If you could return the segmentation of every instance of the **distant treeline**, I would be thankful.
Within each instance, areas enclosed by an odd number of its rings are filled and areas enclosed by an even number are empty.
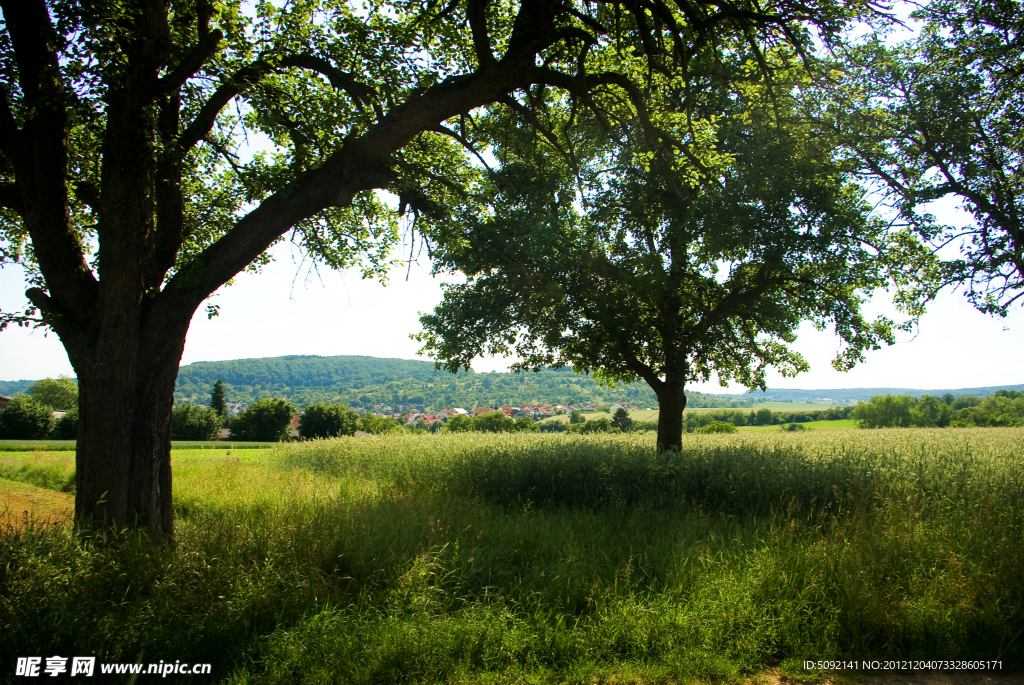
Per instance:
[[[841,420],[849,418],[854,407],[847,406],[816,410],[791,412],[785,411],[776,411],[766,408],[748,412],[738,411],[693,412],[684,414],[684,430],[691,433],[714,422],[725,422],[737,426],[751,426],[778,425],[792,423],[801,423],[825,420]]]
[[[910,427],[975,427],[1024,426],[1024,392],[1004,389],[1000,389],[990,396],[983,399],[976,396],[963,396],[954,398],[952,394],[946,394],[941,397],[926,395],[918,399],[907,395],[895,396],[891,395],[877,396],[853,408],[851,418],[857,420],[862,428]]]
[[[264,397],[283,397],[301,408],[313,403],[343,403],[347,406],[368,409],[391,407],[393,412],[426,411],[457,407],[466,408],[512,406],[527,404],[606,404],[626,402],[639,406],[657,408],[657,398],[645,382],[605,388],[588,375],[575,373],[571,368],[545,369],[538,372],[510,373],[493,372],[489,373],[463,372],[456,374],[435,370],[432,362],[357,356],[287,356],[283,357],[195,363],[180,368],[175,395],[176,403],[207,403],[214,381],[223,379],[227,402],[251,402]],[[694,392],[688,394],[688,407],[752,407],[753,401],[724,398]]]

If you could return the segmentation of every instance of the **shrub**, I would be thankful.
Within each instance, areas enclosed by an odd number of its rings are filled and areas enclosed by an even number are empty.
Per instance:
[[[611,422],[606,418],[600,418],[602,419],[589,420],[581,426],[580,433],[608,432],[611,428]]]
[[[211,440],[216,437],[222,424],[220,415],[213,409],[190,404],[183,404],[176,407],[172,410],[170,431],[172,440],[181,440],[202,441]]]
[[[364,414],[359,421],[359,430],[369,433],[378,435],[385,434],[401,430],[401,426],[392,419],[371,414]]]
[[[289,429],[292,418],[296,411],[295,405],[280,398],[263,398],[254,403],[232,420],[230,426],[232,439],[260,442],[274,442],[289,438]]]
[[[442,430],[449,432],[466,432],[474,430],[474,419],[468,416],[459,414],[451,417],[444,423]]]
[[[475,430],[483,432],[512,432],[516,430],[516,422],[501,411],[496,411],[479,415],[475,420]]]
[[[54,422],[50,432],[49,438],[56,440],[77,440],[78,412],[77,406],[65,412],[63,416],[58,419]]]
[[[314,403],[308,406],[300,418],[298,431],[302,438],[309,439],[335,437],[344,435],[349,436],[354,435],[359,418],[356,412],[341,404]]]
[[[37,401],[29,395],[19,393],[13,397],[7,407],[0,414],[0,439],[10,439],[33,440],[46,438],[54,422],[53,409],[49,406]]]
[[[697,429],[693,432],[700,434],[723,433],[736,433],[737,429],[735,425],[729,422],[717,421],[713,421]]]
[[[780,430],[791,432],[803,431],[808,429],[800,423],[788,423],[790,424],[785,424],[780,427]]]

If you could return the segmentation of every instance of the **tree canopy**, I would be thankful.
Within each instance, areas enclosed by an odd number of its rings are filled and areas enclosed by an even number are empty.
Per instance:
[[[802,88],[812,91],[804,67],[786,50],[755,54],[737,45],[728,60],[717,54],[694,84],[652,79],[644,96],[656,104],[657,124],[640,119],[618,127],[569,112],[576,126],[563,128],[565,143],[541,141],[519,134],[525,124],[512,108],[495,125],[500,168],[482,182],[481,194],[492,199],[493,214],[467,210],[460,217],[463,233],[438,255],[439,269],[466,274],[466,284],[447,285],[443,304],[422,319],[424,349],[451,370],[466,366],[479,354],[517,355],[520,368],[566,364],[593,371],[608,381],[646,381],[660,398],[659,447],[672,448],[680,445],[686,384],[712,378],[764,389],[768,367],[792,376],[808,366],[790,346],[802,321],[833,326],[843,346],[833,365],[844,370],[861,360],[864,351],[892,341],[895,324],[888,319],[866,320],[859,308],[872,291],[887,284],[895,271],[887,224],[872,217],[864,192],[853,180],[854,167],[833,155],[836,140],[818,123],[817,99],[796,97]],[[667,155],[664,140],[690,137],[696,142],[688,155]],[[576,155],[562,154],[572,145]]]
[[[1024,141],[1021,124],[1024,119],[1024,93],[1020,87],[1024,66],[1024,5],[1018,0],[979,3],[971,0],[934,0],[911,14],[923,23],[917,37],[890,48],[879,36],[849,49],[847,56],[848,77],[835,92],[842,93],[833,110],[838,126],[848,134],[851,148],[887,196],[891,207],[937,249],[941,260],[933,272],[922,274],[924,290],[915,295],[929,297],[937,286],[950,285],[963,288],[972,305],[985,312],[1003,316],[1014,303],[1024,303]],[[953,198],[970,217],[966,226],[937,218],[930,203],[943,197]],[[958,248],[959,258],[949,254]]]
[[[36,401],[49,406],[56,410],[66,411],[78,406],[78,385],[74,380],[65,376],[61,376],[57,379],[47,378],[37,381],[29,388],[29,392]]]

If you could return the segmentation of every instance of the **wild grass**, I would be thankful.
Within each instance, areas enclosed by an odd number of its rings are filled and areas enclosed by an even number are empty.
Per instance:
[[[0,440],[0,452],[41,451],[51,452],[56,451],[63,451],[74,452],[77,444],[75,440]],[[248,442],[220,440],[216,441],[172,441],[172,449],[238,449],[269,448],[274,447],[278,443]]]
[[[896,657],[1000,659],[1019,664],[1024,656],[1024,429],[909,430],[686,436],[683,453],[656,455],[652,436],[483,435],[362,437],[289,445],[270,451],[174,453],[176,543],[160,546],[134,537],[82,540],[65,529],[0,533],[0,651],[7,654],[96,654],[102,661],[175,659],[211,662],[218,683],[550,682],[732,680],[775,664],[795,670],[800,659]]]

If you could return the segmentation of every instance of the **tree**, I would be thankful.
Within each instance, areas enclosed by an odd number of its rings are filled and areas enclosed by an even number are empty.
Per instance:
[[[308,406],[300,417],[299,428],[299,436],[305,439],[312,439],[354,435],[359,418],[357,413],[340,403],[332,404],[315,403]]]
[[[645,96],[656,103],[669,140],[699,136],[688,155],[665,155],[662,134],[651,133],[647,119],[610,130],[575,113],[560,147],[585,151],[570,162],[517,131],[514,111],[494,128],[502,133],[496,156],[503,166],[481,182],[483,194],[493,199],[493,213],[463,212],[461,239],[436,255],[439,270],[464,273],[466,283],[447,285],[443,303],[421,319],[423,350],[450,370],[466,367],[480,354],[517,355],[519,369],[568,365],[615,382],[645,381],[657,394],[660,408],[658,450],[681,449],[686,384],[712,377],[764,390],[766,369],[773,367],[790,376],[808,368],[803,358],[789,347],[802,321],[833,325],[843,347],[833,366],[846,370],[862,359],[863,351],[892,341],[895,323],[882,317],[873,322],[863,318],[859,307],[874,289],[884,286],[892,274],[886,224],[872,218],[862,190],[853,182],[853,165],[833,155],[834,139],[818,125],[814,99],[796,101],[795,92],[808,84],[805,72],[783,53],[769,54],[772,86],[757,73],[756,59],[738,48],[730,63],[718,57],[703,81],[693,72],[689,84],[654,81]]]
[[[381,435],[399,431],[401,430],[401,426],[396,422],[393,419],[372,414],[365,414],[360,418],[358,428],[364,432],[377,435]]]
[[[475,420],[468,416],[457,414],[444,422],[443,430],[446,432],[468,432],[475,429]]]
[[[228,419],[228,410],[225,397],[224,385],[222,379],[218,379],[215,383],[211,395],[211,399],[210,408],[214,410],[220,418],[222,423]]]
[[[58,411],[67,411],[78,405],[78,385],[74,380],[62,375],[58,379],[46,378],[36,382],[27,390],[36,401],[49,406]]]
[[[78,411],[77,407],[72,407],[53,423],[49,437],[56,440],[76,440],[78,427]]]
[[[611,426],[619,428],[624,432],[632,431],[633,424],[633,420],[631,419],[627,410],[623,408],[619,408],[615,413],[610,423]]]
[[[221,417],[214,409],[187,404],[174,407],[171,416],[170,438],[174,440],[201,441],[213,440],[217,435],[222,425]]]
[[[860,428],[883,428],[908,427],[913,425],[912,410],[916,404],[916,399],[908,395],[896,396],[888,395],[872,397],[869,401],[858,404],[851,413],[851,418],[858,422]]]
[[[232,439],[261,442],[275,442],[288,439],[291,422],[297,409],[289,402],[280,398],[263,398],[248,406],[246,410],[238,414],[230,423],[231,435]]]
[[[50,431],[54,421],[52,408],[23,393],[19,393],[13,397],[4,410],[0,412],[0,439],[37,440],[46,438]]]
[[[1024,141],[1019,132],[1024,111],[1024,92],[1020,87],[1024,64],[1024,4],[1019,0],[976,2],[972,0],[934,0],[911,14],[924,25],[914,39],[890,48],[878,37],[849,51],[853,77],[838,104],[840,125],[849,133],[851,147],[887,193],[892,207],[937,249],[951,244],[960,247],[960,258],[942,260],[934,273],[924,275],[922,296],[927,297],[944,284],[963,288],[972,304],[983,312],[1004,316],[1014,303],[1024,303]],[[953,197],[972,218],[967,226],[944,224],[929,212],[929,203],[943,197]]]
[[[780,0],[767,9],[753,0],[691,8],[669,0],[577,2],[456,0],[444,3],[381,2],[372,6],[335,0],[260,3],[249,13],[234,0],[126,0],[114,3],[34,0],[4,0],[0,47],[0,259],[25,263],[29,271],[28,308],[3,315],[0,324],[42,324],[54,329],[68,353],[80,385],[80,423],[76,465],[76,518],[81,526],[144,527],[156,536],[173,533],[169,433],[175,380],[190,319],[205,301],[209,316],[217,313],[209,298],[241,271],[267,262],[267,249],[288,234],[296,250],[333,268],[362,263],[366,275],[382,273],[397,232],[396,212],[379,201],[373,189],[387,189],[399,197],[399,210],[414,215],[417,227],[443,239],[447,211],[478,172],[467,159],[482,156],[473,131],[477,109],[500,100],[530,116],[543,105],[540,93],[567,92],[583,107],[597,89],[631,99],[647,73],[682,73],[696,49],[732,35],[766,47],[782,43],[811,44],[811,22],[826,39],[840,30],[851,15],[871,10],[871,4]],[[240,146],[253,135],[271,141],[271,149],[250,157]]]
[[[579,410],[574,410],[570,413],[569,420],[569,424],[576,424],[585,423],[586,419]]]

